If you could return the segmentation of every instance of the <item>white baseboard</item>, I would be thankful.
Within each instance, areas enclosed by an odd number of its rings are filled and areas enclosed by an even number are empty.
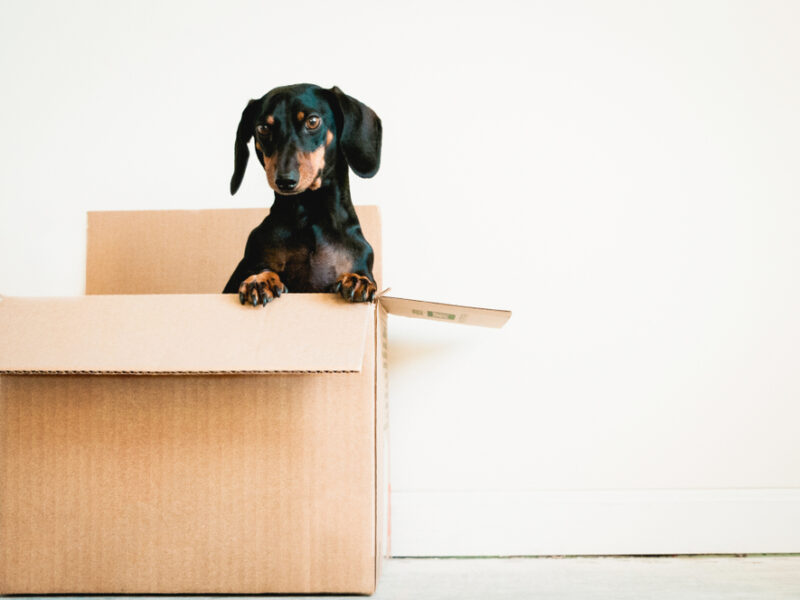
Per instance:
[[[504,492],[392,492],[391,555],[396,556],[462,556],[683,554],[800,553],[800,489],[728,489],[720,490],[534,491]]]

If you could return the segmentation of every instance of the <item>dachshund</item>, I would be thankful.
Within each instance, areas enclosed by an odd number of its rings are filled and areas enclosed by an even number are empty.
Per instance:
[[[347,301],[364,302],[373,301],[377,288],[372,271],[374,256],[372,248],[364,236],[351,200],[348,168],[364,179],[373,177],[379,169],[383,126],[376,112],[336,87],[326,89],[309,83],[275,88],[258,100],[250,100],[242,114],[235,139],[235,166],[230,185],[232,196],[240,188],[249,157],[248,143],[253,137],[256,156],[266,172],[267,182],[274,192],[274,202],[267,217],[249,235],[243,256],[222,293],[238,293],[241,303],[261,307],[289,291],[302,293],[323,292],[339,293]]]

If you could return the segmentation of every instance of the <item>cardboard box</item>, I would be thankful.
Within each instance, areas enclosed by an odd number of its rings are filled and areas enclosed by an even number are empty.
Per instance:
[[[246,235],[265,215],[264,209],[241,210],[89,213],[86,296],[73,298],[2,298],[0,308],[0,593],[373,593],[387,546],[387,482],[386,319],[387,313],[499,327],[510,313],[383,297],[375,304],[350,304],[331,294],[288,294],[264,308],[241,307],[236,296],[219,293],[240,256]],[[358,207],[362,227],[376,251],[375,276],[380,286],[380,223],[376,207]]]

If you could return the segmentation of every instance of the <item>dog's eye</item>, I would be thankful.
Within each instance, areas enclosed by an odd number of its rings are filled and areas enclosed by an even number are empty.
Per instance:
[[[256,127],[256,129],[257,133],[263,136],[268,134],[269,132],[269,127],[265,125],[261,124]]]
[[[304,124],[308,130],[314,130],[320,127],[321,121],[321,117],[314,115],[310,115]]]

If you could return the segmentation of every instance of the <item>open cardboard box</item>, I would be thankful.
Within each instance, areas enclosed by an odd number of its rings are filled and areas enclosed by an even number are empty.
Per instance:
[[[388,544],[386,345],[386,315],[391,314],[487,326],[502,326],[511,313],[383,297],[373,304],[349,304],[333,294],[288,294],[262,308],[242,307],[236,296],[218,293],[238,260],[249,231],[265,217],[262,209],[229,210],[100,212],[89,214],[86,296],[69,298],[2,298],[0,311],[0,593],[373,593]],[[357,207],[362,228],[376,251],[375,276],[380,286],[380,225],[377,207]]]

